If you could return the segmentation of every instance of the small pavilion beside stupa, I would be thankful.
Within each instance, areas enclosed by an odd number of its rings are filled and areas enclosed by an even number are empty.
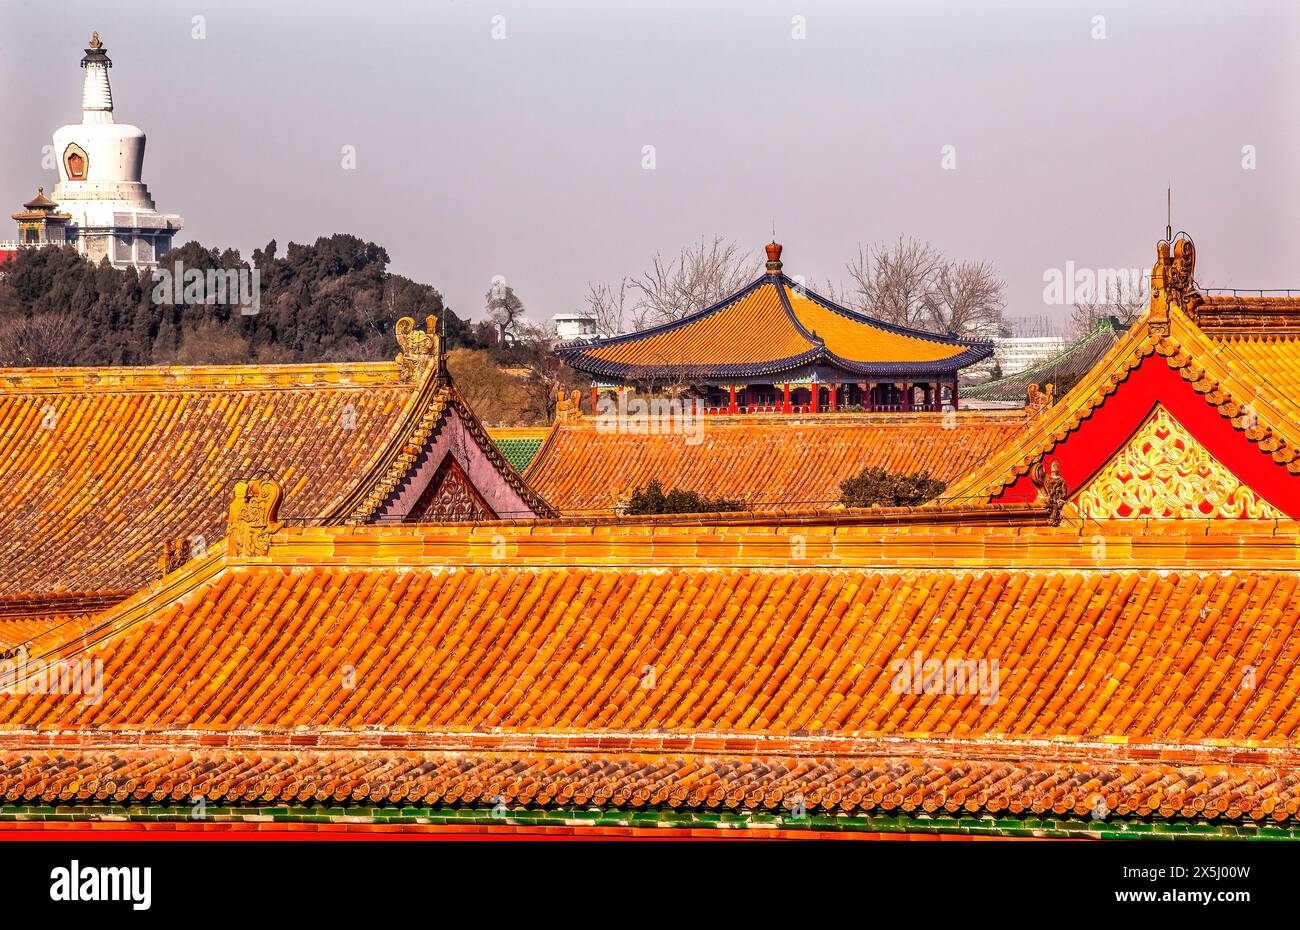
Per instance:
[[[593,411],[603,391],[647,390],[702,398],[707,413],[814,413],[853,410],[904,412],[957,408],[959,371],[992,355],[993,344],[933,334],[880,321],[841,306],[809,290],[782,272],[781,244],[768,243],[766,273],[729,298],[681,319],[632,334],[563,343],[556,351],[565,362],[591,376]]]

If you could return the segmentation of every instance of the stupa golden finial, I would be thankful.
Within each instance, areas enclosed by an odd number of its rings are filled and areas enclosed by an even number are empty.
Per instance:
[[[92,33],[92,38],[90,42],[90,47],[93,49],[99,49],[102,47],[102,43],[100,39],[99,33],[96,31]]]

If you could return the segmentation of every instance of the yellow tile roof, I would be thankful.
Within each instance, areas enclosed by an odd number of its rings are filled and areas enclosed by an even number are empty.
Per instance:
[[[1072,563],[1066,552],[1085,553],[1095,541],[1058,529],[838,526],[719,526],[709,538],[686,522],[644,521],[638,524],[489,527],[472,534],[458,527],[306,528],[281,532],[267,556],[202,560],[72,632],[68,647],[41,656],[103,660],[103,700],[86,702],[81,695],[13,694],[0,699],[0,729],[393,729],[403,731],[509,729],[710,731],[758,734],[826,731],[841,736],[945,736],[996,740],[1064,737],[1195,742],[1221,739],[1285,745],[1299,731],[1300,577],[1293,567],[1222,570],[1221,546],[1255,536],[1296,553],[1298,538],[1257,521],[1208,537],[1203,531],[1163,534],[1161,570]],[[928,657],[997,660],[1000,678],[990,696],[898,690],[895,663]],[[674,539],[695,541],[699,565],[666,553],[664,566],[644,561]],[[555,544],[587,552],[599,536],[608,555],[584,565]],[[549,550],[561,564],[531,566],[529,553]],[[1016,546],[1039,566],[1006,566]],[[440,541],[463,553],[463,565],[430,547]],[[1239,687],[1245,667],[1253,670],[1255,685]],[[423,556],[402,557],[401,546],[414,544]],[[942,539],[955,544],[948,556],[934,547]],[[766,551],[769,564],[744,564]]]
[[[842,414],[807,417],[702,417],[698,433],[684,431],[653,433],[602,428],[600,419],[585,418],[573,424],[556,425],[524,475],[543,497],[564,514],[611,513],[619,501],[656,478],[666,487],[737,499],[758,510],[823,510],[839,502],[841,482],[874,465],[903,473],[925,471],[948,481],[971,470],[1022,429],[1024,417],[1019,412],[967,411],[954,414]]]
[[[285,516],[300,520],[321,519],[375,458],[378,450],[403,418],[414,387],[398,380],[393,364],[184,367],[180,368],[0,370],[0,480],[7,502],[0,515],[0,600],[116,592],[119,597],[157,578],[164,544],[183,536],[199,548],[215,545],[224,535],[230,489],[236,480],[261,471],[278,477],[286,488]]]
[[[833,309],[796,288],[787,288],[787,294],[794,312],[804,327],[823,341],[830,352],[843,359],[860,361],[905,362],[935,361],[950,358],[967,351],[967,346],[883,328],[858,315]]]
[[[209,799],[468,803],[503,796],[522,803],[707,807],[731,800],[778,810],[789,792],[825,810],[937,809],[954,800],[969,810],[1092,809],[1100,792],[1111,814],[1292,818],[1297,812],[1292,760],[1300,725],[1300,575],[1295,570],[1300,537],[1267,521],[1225,522],[1214,530],[1115,522],[1100,562],[1094,537],[1044,526],[853,523],[851,517],[740,522],[669,519],[616,522],[550,521],[523,525],[315,527],[281,529],[264,557],[213,554],[70,631],[62,649],[41,641],[32,661],[102,663],[101,695],[29,693],[17,681],[0,700],[0,789],[5,799],[168,801],[199,791]],[[962,670],[941,689],[926,686],[927,661]]]
[[[889,324],[842,308],[808,290],[786,275],[772,272],[750,284],[735,295],[699,313],[636,333],[599,340],[564,344],[556,351],[576,368],[604,378],[629,379],[677,376],[708,379],[775,377],[809,364],[839,366],[847,378],[950,374],[991,354],[992,344],[958,340]]]
[[[750,364],[780,361],[801,355],[813,349],[813,343],[801,332],[786,313],[776,286],[766,281],[718,311],[705,313],[692,320],[634,341],[624,341],[591,349],[587,354],[594,359],[645,366],[705,365],[710,364]]]
[[[1232,334],[1212,336],[1218,348],[1216,355],[1226,365],[1257,382],[1260,390],[1266,392],[1274,402],[1285,404],[1300,423],[1300,335]]]

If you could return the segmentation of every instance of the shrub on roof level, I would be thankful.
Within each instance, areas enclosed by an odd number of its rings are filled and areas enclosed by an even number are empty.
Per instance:
[[[859,474],[841,482],[841,503],[849,507],[898,506],[915,506],[936,498],[947,488],[945,482],[931,477],[928,471],[907,475],[888,472],[884,467],[868,467]]]
[[[673,489],[665,493],[661,483],[656,479],[650,481],[644,489],[638,488],[632,493],[626,513],[630,515],[703,513],[738,511],[744,509],[744,502],[720,497],[710,498],[693,491]]]

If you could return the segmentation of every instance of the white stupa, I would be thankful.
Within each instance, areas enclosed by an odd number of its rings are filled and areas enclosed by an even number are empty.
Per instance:
[[[79,252],[96,262],[107,256],[115,267],[157,267],[158,257],[171,248],[173,237],[184,225],[181,216],[159,213],[142,178],[146,134],[136,126],[115,123],[108,71],[112,64],[96,32],[80,63],[84,73],[81,123],[63,126],[53,134],[54,149],[59,158],[60,180],[51,194],[60,211],[71,216],[66,233]]]

